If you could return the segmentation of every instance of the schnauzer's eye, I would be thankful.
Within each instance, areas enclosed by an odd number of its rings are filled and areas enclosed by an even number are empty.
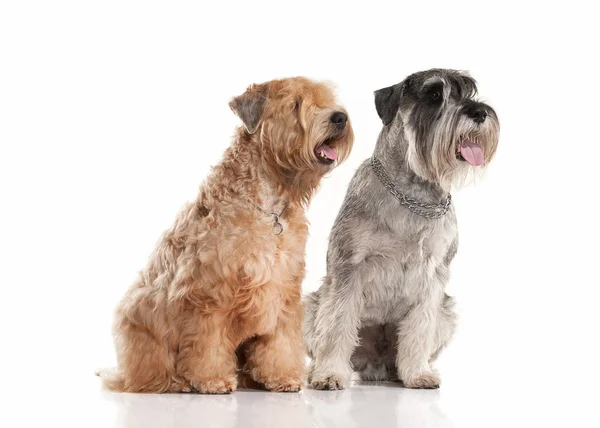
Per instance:
[[[427,100],[434,102],[437,102],[442,99],[443,89],[443,88],[442,84],[438,83],[431,85],[425,89],[424,94],[424,99]]]

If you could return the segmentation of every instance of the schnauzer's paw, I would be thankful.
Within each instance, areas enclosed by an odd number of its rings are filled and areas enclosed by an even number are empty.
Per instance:
[[[347,381],[341,376],[335,375],[323,377],[315,377],[313,376],[310,380],[310,384],[313,389],[320,390],[340,390],[345,389],[347,385]]]
[[[277,392],[297,392],[301,390],[304,383],[302,379],[297,377],[291,377],[289,378],[282,378],[275,381],[268,381],[264,383],[265,388],[270,391]]]
[[[415,389],[436,389],[440,387],[441,380],[438,374],[434,373],[424,373],[420,375],[403,381],[402,382],[405,387]]]
[[[198,393],[205,394],[227,394],[232,392],[236,390],[237,386],[237,378],[232,376],[232,377],[219,378],[211,379],[206,379],[199,381],[192,382],[192,386]]]

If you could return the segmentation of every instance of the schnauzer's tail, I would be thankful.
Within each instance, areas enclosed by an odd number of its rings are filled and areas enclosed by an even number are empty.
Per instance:
[[[101,378],[105,387],[110,390],[119,392],[123,392],[125,389],[125,381],[124,377],[120,371],[116,368],[111,368],[107,369],[103,369],[99,370],[94,373]]]

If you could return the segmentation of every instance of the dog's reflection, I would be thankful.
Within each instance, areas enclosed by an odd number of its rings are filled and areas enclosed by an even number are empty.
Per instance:
[[[270,427],[303,428],[312,426],[305,398],[305,391],[298,393],[269,393],[254,391],[243,394],[238,394],[238,417],[236,427],[242,428],[257,427]]]
[[[232,428],[237,426],[237,398],[235,394],[227,395],[168,394],[136,394],[105,392],[105,397],[118,405],[117,428],[158,428],[217,427]]]
[[[388,426],[412,428],[451,428],[452,424],[439,407],[439,390],[420,390],[404,389],[395,383],[387,382],[355,382],[351,388],[339,391],[319,391],[309,390],[307,397],[310,409],[312,426],[317,427],[357,427]]]
[[[227,395],[171,394],[129,394],[105,392],[105,397],[118,405],[118,428],[152,428],[209,427],[222,428],[245,427],[284,427],[297,428],[310,426],[309,415],[302,393],[277,393],[239,389],[236,393]]]
[[[439,407],[439,390],[414,390],[404,389],[394,383],[388,383],[356,382],[351,388],[339,391],[319,391],[307,389],[299,393],[277,393],[249,390],[241,390],[229,395],[165,394],[161,395],[147,394],[124,394],[105,392],[105,397],[118,405],[118,428],[188,428],[210,427],[220,428],[284,427],[288,428],[315,427],[351,427],[391,426],[413,428],[451,428],[452,424]]]

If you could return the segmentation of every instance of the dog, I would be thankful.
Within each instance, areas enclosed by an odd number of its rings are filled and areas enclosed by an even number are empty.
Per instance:
[[[304,326],[306,346],[312,359],[308,380],[312,387],[318,389],[343,389],[348,385],[353,369],[364,380],[400,380],[407,388],[438,388],[441,380],[432,365],[455,331],[454,300],[444,292],[449,276],[449,267],[458,247],[457,223],[450,195],[451,190],[469,182],[489,164],[496,152],[499,136],[499,122],[494,109],[476,99],[477,90],[476,81],[466,73],[443,69],[433,69],[409,75],[403,82],[375,91],[375,106],[383,125],[372,158],[365,161],[352,178],[344,201],[331,232],[327,257],[327,273],[320,289],[305,298],[306,312]]]
[[[244,94],[233,99],[229,105],[243,123],[223,157],[201,186],[196,200],[183,208],[173,225],[160,240],[146,267],[125,295],[116,311],[114,330],[118,368],[99,372],[107,389],[116,391],[150,393],[177,392],[228,393],[236,389],[239,380],[245,376],[254,384],[271,391],[299,391],[305,382],[305,354],[302,336],[303,307],[300,288],[305,274],[305,248],[308,232],[305,210],[322,177],[348,157],[353,143],[353,134],[346,110],[337,104],[332,89],[328,86],[299,76],[250,86]]]

